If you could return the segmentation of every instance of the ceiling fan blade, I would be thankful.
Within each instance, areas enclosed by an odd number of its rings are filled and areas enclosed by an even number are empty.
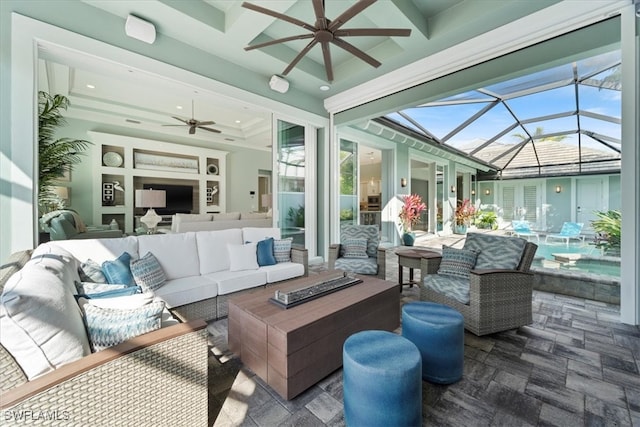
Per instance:
[[[374,58],[347,42],[343,40],[338,38],[334,38],[331,42],[339,47],[351,53],[355,56],[361,59],[369,64],[374,67],[377,68],[382,64]]]
[[[327,29],[327,20],[324,8],[324,0],[312,0],[314,10],[316,19],[316,25],[319,29],[323,30]]]
[[[196,126],[200,129],[206,130],[210,132],[217,133],[221,133],[221,131],[217,129],[207,128],[208,127]]]
[[[342,29],[334,31],[334,36],[338,37],[349,36],[396,36],[405,37],[411,35],[411,29],[402,29],[380,28],[361,28],[357,29]]]
[[[174,116],[171,117],[176,120],[177,120],[186,124],[188,124],[188,121],[184,119]]]
[[[196,126],[192,126],[189,128],[189,132],[187,133],[191,134],[195,134],[196,130]]]
[[[213,121],[198,121],[196,125],[196,126],[200,127],[201,126],[212,125],[216,123]]]
[[[188,124],[174,125],[168,124],[163,124],[162,126],[172,127],[176,126],[174,127],[190,126]]]
[[[311,38],[315,37],[313,33],[307,33],[309,34],[298,35],[277,39],[262,43],[250,46],[245,47],[244,50],[247,51],[264,47],[293,40],[298,40]]]
[[[338,29],[356,15],[377,1],[375,0],[359,0],[358,2],[344,12],[339,16],[332,21],[328,28],[328,30],[332,32]]]
[[[317,29],[315,27],[297,19],[288,16],[272,10],[268,9],[249,3],[243,2],[241,6],[248,9],[271,16],[285,21],[301,27],[306,29],[310,31],[314,31]]]
[[[311,48],[315,46],[318,42],[315,38],[301,51],[287,67],[284,71],[282,75],[287,75],[304,56],[309,52]]]
[[[327,42],[321,42],[321,44],[324,60],[325,67],[328,81],[331,82],[333,81],[333,76],[332,63],[329,43]]]

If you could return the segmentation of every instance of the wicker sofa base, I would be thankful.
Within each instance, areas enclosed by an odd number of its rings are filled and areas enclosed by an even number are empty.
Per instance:
[[[199,319],[206,321],[215,320],[218,318],[217,301],[218,297],[215,297],[195,302],[170,309],[171,313],[180,320],[184,322]]]

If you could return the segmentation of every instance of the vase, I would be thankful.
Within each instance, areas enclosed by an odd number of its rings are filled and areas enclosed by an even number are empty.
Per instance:
[[[415,234],[412,232],[404,232],[402,236],[402,240],[404,245],[407,246],[413,246],[415,241]]]
[[[457,234],[466,234],[467,230],[467,226],[465,225],[455,225],[454,228],[454,233]]]

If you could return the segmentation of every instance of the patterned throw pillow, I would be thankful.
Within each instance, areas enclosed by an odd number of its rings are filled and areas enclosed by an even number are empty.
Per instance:
[[[164,271],[157,259],[150,251],[146,255],[138,260],[131,261],[130,268],[136,284],[140,286],[143,292],[152,292],[163,286],[167,279]]]
[[[441,263],[439,267],[438,274],[447,275],[462,278],[469,278],[470,272],[475,266],[478,255],[478,253],[474,251],[463,249],[459,249],[443,245],[443,254]]]
[[[276,259],[274,255],[274,238],[268,238],[258,242],[257,245],[257,261],[259,266],[265,266],[274,265],[277,263]]]
[[[79,273],[80,279],[84,282],[106,283],[107,280],[103,273],[100,265],[96,262],[90,259],[82,263],[79,269]]]
[[[277,263],[291,262],[291,256],[292,238],[285,239],[274,239],[274,256]]]
[[[342,245],[344,248],[344,258],[368,258],[367,251],[367,238],[347,238],[343,240]]]
[[[112,261],[105,261],[102,265],[102,271],[108,283],[115,284],[124,284],[130,286],[135,285],[135,281],[131,272],[130,268],[131,256],[128,252],[124,252],[116,259]]]
[[[78,295],[84,295],[97,294],[109,291],[117,290],[127,288],[127,286],[123,284],[110,284],[104,283],[86,282],[84,281],[80,282],[76,281],[75,285]]]
[[[118,344],[131,338],[159,329],[161,325],[161,319],[165,303],[161,301],[155,301],[137,308],[127,309],[104,308],[93,305],[85,299],[81,297],[80,304],[82,309],[92,351],[99,351]]]

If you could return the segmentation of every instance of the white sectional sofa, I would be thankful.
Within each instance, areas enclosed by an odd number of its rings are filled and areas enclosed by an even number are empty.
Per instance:
[[[287,248],[290,241],[280,240],[280,229],[259,227],[100,239],[65,240],[46,242],[33,250],[15,254],[0,270],[0,327],[0,371],[4,375],[0,391],[0,406],[5,412],[7,425],[18,424],[24,412],[60,417],[61,423],[70,422],[80,425],[140,424],[149,425],[207,425],[207,344],[204,320],[227,316],[227,299],[231,296],[270,284],[308,274],[308,258],[305,248]],[[162,284],[150,293],[115,298],[117,306],[109,309],[129,308],[131,297],[144,297],[160,308],[153,315],[154,326],[140,336],[136,330],[130,334],[131,320],[120,321],[120,313],[110,314],[105,323],[124,323],[124,332],[130,338],[96,353],[96,334],[89,325],[88,312],[76,292],[83,264],[90,260],[99,266],[120,257],[126,251],[132,260],[144,258],[147,253],[152,253],[164,274]],[[279,252],[272,258],[274,262],[258,264],[259,242],[269,238],[277,239]],[[176,389],[180,393],[167,393],[166,385]],[[101,299],[90,304],[99,308]]]
[[[264,213],[252,213],[230,212],[229,213],[209,214],[176,214],[172,216],[172,220],[171,231],[175,233],[194,231],[210,231],[249,227],[256,228],[254,227],[271,228],[273,225],[273,219],[270,214]]]

